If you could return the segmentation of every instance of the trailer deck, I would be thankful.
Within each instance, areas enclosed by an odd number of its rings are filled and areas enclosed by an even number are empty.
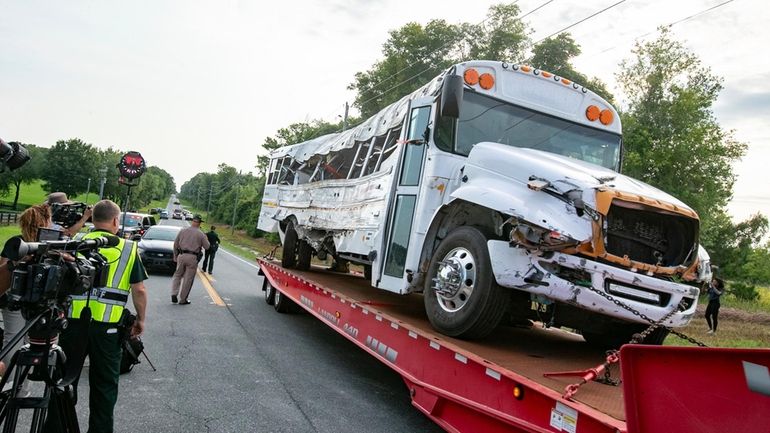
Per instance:
[[[544,329],[537,324],[529,329],[503,326],[481,341],[465,341],[443,336],[433,330],[425,314],[421,295],[399,295],[373,288],[361,275],[333,273],[316,267],[309,271],[284,270],[278,263],[259,259],[261,270],[268,284],[339,333],[388,365],[402,376],[409,390],[413,405],[449,432],[606,432],[610,433],[650,431],[641,425],[671,425],[666,408],[673,404],[686,409],[693,399],[702,399],[706,391],[688,392],[688,387],[698,376],[674,385],[678,393],[666,392],[658,381],[650,388],[644,381],[647,376],[659,381],[650,371],[668,371],[662,375],[670,382],[687,370],[703,375],[709,365],[690,368],[703,352],[689,353],[703,348],[647,348],[620,351],[630,353],[628,363],[638,371],[647,370],[645,375],[623,370],[623,387],[588,382],[569,400],[562,398],[565,387],[580,380],[575,377],[543,377],[544,373],[591,369],[604,362],[606,354],[586,344],[580,336],[556,329]],[[720,358],[724,369],[730,368],[730,382],[719,385],[733,391],[728,399],[719,393],[719,406],[702,405],[700,411],[722,423],[709,423],[708,428],[676,430],[713,432],[724,431],[723,426],[743,426],[741,431],[763,431],[770,422],[770,398],[748,389],[738,368],[742,359],[757,363],[758,369],[770,364],[770,350],[704,349]],[[699,414],[689,411],[676,419],[687,425],[698,425]],[[664,359],[665,367],[650,367],[656,359]],[[630,412],[625,410],[624,401],[635,405]],[[615,366],[612,378],[619,379],[621,374]],[[671,349],[679,362],[672,367]],[[634,417],[627,426],[626,412]],[[624,396],[624,390],[632,392],[637,395]]]

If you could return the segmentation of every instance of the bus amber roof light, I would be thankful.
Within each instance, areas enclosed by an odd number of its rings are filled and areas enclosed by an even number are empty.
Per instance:
[[[600,121],[603,125],[610,125],[613,121],[613,113],[609,109],[605,109],[603,110],[602,110],[599,117]]]
[[[483,73],[479,78],[479,84],[482,89],[487,90],[491,90],[494,85],[495,81],[494,76],[488,73]]]
[[[591,106],[588,106],[585,113],[586,117],[589,121],[596,121],[600,116],[600,111],[598,107],[594,105],[589,105]]]
[[[474,69],[467,69],[464,73],[464,79],[465,83],[472,86],[478,84],[479,82],[479,76],[478,72]]]

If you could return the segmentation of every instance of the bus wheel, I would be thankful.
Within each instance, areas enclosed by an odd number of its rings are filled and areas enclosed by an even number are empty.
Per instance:
[[[274,303],[273,305],[275,310],[280,313],[289,313],[294,312],[294,302],[288,297],[286,295],[275,289],[274,289]]]
[[[266,277],[262,277],[266,279],[265,280],[263,289],[264,291],[264,296],[265,302],[269,305],[273,305],[275,301],[275,297],[276,289],[268,282]]]
[[[297,269],[302,270],[306,270],[310,269],[313,249],[309,243],[303,240],[299,240],[297,247]]]
[[[471,339],[484,337],[493,331],[501,321],[508,305],[508,292],[495,282],[491,269],[491,265],[485,237],[482,232],[473,227],[465,226],[456,229],[443,239],[432,256],[425,282],[424,301],[427,314],[431,323],[439,332],[452,337]]]
[[[287,224],[286,231],[284,238],[283,249],[281,259],[281,265],[285,268],[294,268],[297,262],[296,253],[298,238],[296,230],[294,228],[294,223],[290,220]]]

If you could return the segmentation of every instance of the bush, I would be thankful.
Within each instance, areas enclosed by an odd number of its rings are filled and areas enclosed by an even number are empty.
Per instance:
[[[756,301],[759,297],[759,293],[756,287],[750,283],[742,282],[731,282],[729,289],[730,293],[734,295],[738,299],[749,301]]]

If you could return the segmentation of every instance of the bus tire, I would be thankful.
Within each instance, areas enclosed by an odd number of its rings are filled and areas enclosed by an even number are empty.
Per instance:
[[[296,268],[299,270],[306,270],[310,269],[313,249],[309,243],[303,240],[299,240],[297,246],[297,261]]]
[[[282,267],[289,269],[295,267],[297,262],[296,252],[297,248],[298,237],[292,221],[288,221],[284,238],[281,262]]]
[[[281,292],[275,289],[274,290],[274,303],[273,305],[275,310],[280,313],[285,314],[291,313],[295,311],[294,303],[291,299]]]
[[[476,227],[464,226],[456,229],[443,239],[433,254],[429,266],[425,281],[424,300],[427,315],[433,327],[443,334],[453,337],[468,339],[481,338],[489,334],[499,325],[508,306],[509,296],[508,292],[497,284],[491,270],[491,264],[484,234]],[[441,289],[442,293],[437,292],[437,288]]]
[[[276,290],[268,281],[266,277],[263,277],[264,279],[263,289],[265,302],[269,305],[273,305],[275,301],[275,296]]]

